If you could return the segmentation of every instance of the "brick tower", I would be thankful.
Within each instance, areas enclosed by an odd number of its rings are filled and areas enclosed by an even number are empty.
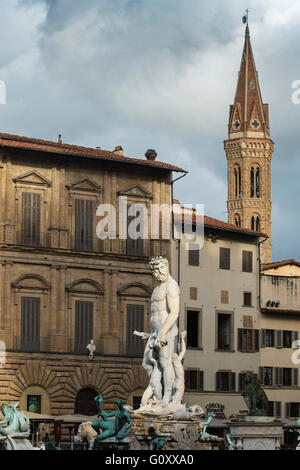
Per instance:
[[[228,166],[228,221],[242,227],[264,232],[269,237],[261,246],[261,262],[266,263],[272,261],[271,227],[271,212],[272,208],[271,197],[271,162],[274,149],[274,144],[270,137],[268,104],[263,104],[250,38],[249,29],[247,24],[244,47],[234,102],[230,107],[228,133],[228,139],[224,142]]]

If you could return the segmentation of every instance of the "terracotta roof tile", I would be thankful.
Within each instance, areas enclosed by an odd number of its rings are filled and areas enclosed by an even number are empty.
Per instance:
[[[291,265],[298,266],[300,267],[300,262],[299,262],[294,259],[287,259],[289,260],[284,260],[276,262],[274,262],[262,265],[262,269],[263,271],[271,269],[276,269],[283,266]]]
[[[0,147],[12,148],[45,152],[80,157],[98,158],[104,160],[108,160],[140,165],[156,167],[178,172],[186,172],[179,167],[167,163],[156,161],[151,161],[144,159],[132,158],[124,156],[118,153],[105,150],[85,147],[74,145],[31,138],[3,133],[0,133]]]
[[[258,237],[265,237],[267,236],[263,233],[255,231],[241,227],[213,218],[204,215],[204,226],[217,229],[221,229],[227,231],[236,232],[245,234]],[[190,215],[186,213],[182,217],[186,217],[187,222],[191,216],[192,218],[192,222],[202,224],[202,218],[194,214]],[[177,217],[179,216],[175,216],[175,218]]]

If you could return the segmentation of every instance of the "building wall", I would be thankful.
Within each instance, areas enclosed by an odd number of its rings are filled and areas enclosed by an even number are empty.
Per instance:
[[[75,399],[81,388],[91,387],[103,394],[105,404],[109,406],[119,397],[131,400],[136,390],[140,393],[147,383],[147,378],[141,366],[142,358],[126,357],[126,305],[131,304],[144,306],[144,327],[149,330],[150,308],[149,301],[154,284],[148,265],[150,256],[163,254],[169,257],[169,240],[145,241],[144,256],[127,256],[126,241],[118,239],[99,242],[96,236],[97,217],[94,217],[94,229],[93,252],[77,251],[74,244],[75,230],[75,199],[80,198],[94,201],[95,210],[99,203],[111,203],[118,208],[119,196],[127,196],[129,203],[144,203],[150,208],[152,203],[171,204],[171,175],[169,171],[129,165],[90,161],[79,158],[57,157],[48,154],[13,151],[0,152],[0,206],[0,283],[2,295],[0,299],[0,316],[1,340],[5,342],[7,353],[6,362],[0,370],[0,402],[25,400],[26,390],[43,389],[47,397],[42,413],[74,413]],[[97,357],[90,362],[87,355],[73,355],[75,334],[75,300],[88,300],[94,304],[94,319],[93,338],[97,346]],[[41,298],[41,350],[37,353],[23,352],[21,345],[21,296]],[[41,242],[39,247],[25,246],[21,241],[22,221],[22,192],[38,193],[41,198]]]
[[[261,367],[273,367],[273,382],[272,386],[263,386],[270,401],[276,401],[281,403],[281,413],[283,418],[289,417],[286,406],[287,403],[299,403],[299,417],[300,411],[299,355],[296,348],[287,347],[276,339],[276,335],[283,335],[279,332],[291,331],[293,342],[300,336],[300,311],[298,293],[300,286],[300,277],[278,276],[279,271],[281,274],[286,271],[281,267],[275,275],[270,275],[268,269],[268,275],[262,275],[261,282],[262,307],[267,310],[261,316],[261,329],[275,331],[275,340],[274,347],[266,346],[261,348]],[[275,368],[298,369],[298,381],[290,386],[280,385],[276,384]],[[280,300],[280,307],[266,308],[266,302],[269,300]],[[288,310],[294,311],[289,315]],[[280,311],[282,308],[285,312]]]
[[[269,300],[277,302],[280,301],[280,304],[277,309],[284,310],[300,310],[300,277],[283,276],[275,275],[263,274],[261,277],[262,307],[264,308]],[[276,307],[273,308],[276,314],[276,308]]]
[[[288,265],[282,266],[275,268],[268,269],[264,270],[264,274],[266,275],[279,276],[288,276],[292,277],[299,276],[300,274],[300,266],[290,264]]]
[[[204,245],[200,252],[200,266],[194,267],[188,265],[188,252],[185,248],[185,238],[180,243],[180,287],[181,293],[180,330],[187,329],[187,322],[186,313],[188,309],[201,311],[201,349],[188,349],[185,358],[184,365],[185,369],[194,368],[204,370],[204,388],[203,393],[186,392],[184,397],[185,401],[191,404],[199,403],[203,406],[210,402],[218,402],[226,405],[225,414],[229,416],[247,408],[238,390],[238,374],[247,371],[258,372],[260,361],[259,352],[244,353],[237,350],[237,330],[244,327],[244,316],[252,317],[253,323],[253,329],[259,329],[258,280],[258,250],[255,237],[251,238],[217,232],[219,236],[215,244],[206,235]],[[217,313],[231,313],[233,318],[233,351],[217,351],[216,334]],[[236,373],[236,392],[216,392],[216,371],[231,371]],[[220,247],[231,249],[231,269],[227,271],[219,268],[219,253]],[[253,251],[253,273],[242,272],[242,251]],[[173,241],[172,252],[174,269],[173,274],[178,279],[177,259],[178,255],[178,243]],[[252,292],[252,307],[243,307],[243,292]],[[190,287],[197,288],[197,300],[190,300]],[[228,303],[222,303],[222,296],[221,291],[228,291]]]

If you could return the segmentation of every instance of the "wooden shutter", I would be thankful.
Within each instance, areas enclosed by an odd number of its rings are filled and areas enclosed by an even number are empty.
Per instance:
[[[243,329],[238,329],[238,351],[243,351]]]
[[[145,344],[142,339],[132,334],[135,331],[144,332],[144,306],[140,305],[131,305],[127,304],[127,326],[126,330],[127,334],[126,343],[126,352],[127,356],[136,357],[143,357]]]
[[[144,240],[141,238],[136,239],[136,240],[130,237],[128,231],[127,233],[127,255],[132,256],[144,256]],[[137,216],[128,216],[128,229],[130,224],[136,217]]]
[[[287,418],[291,417],[291,403],[286,403],[285,406],[285,417]]]
[[[264,385],[264,369],[263,367],[259,367],[259,380],[261,385]]]
[[[242,271],[250,273],[253,272],[253,253],[250,251],[243,251],[242,258]]]
[[[23,351],[36,352],[40,350],[40,299],[34,298],[22,297],[21,304],[21,318],[22,328],[21,347]]]
[[[277,330],[276,333],[276,345],[275,343],[276,348],[282,348],[283,346],[283,331],[281,330]]]
[[[216,391],[220,391],[221,389],[221,374],[220,372],[216,372]]]
[[[293,386],[298,386],[298,368],[294,368],[293,371]]]
[[[254,351],[258,352],[259,350],[259,330],[254,330]]]
[[[298,331],[293,331],[292,334],[292,346],[294,349],[298,349],[298,345],[295,344],[293,347],[293,344],[296,341],[298,341],[298,337],[299,337]]]
[[[244,381],[245,373],[239,373],[238,378],[239,386],[239,390],[240,392],[243,391],[244,387]]]
[[[93,337],[93,302],[76,301],[75,306],[75,352],[83,354],[88,354],[87,347]]]
[[[220,269],[230,270],[230,249],[228,248],[224,248],[220,247]]]
[[[188,260],[189,266],[199,266],[199,246],[195,244],[189,244],[188,256]]]
[[[280,418],[281,418],[282,414],[282,403],[280,401],[276,401],[275,404],[275,417]]]
[[[40,194],[32,193],[22,193],[22,241],[21,241],[24,245],[35,246],[40,246],[40,230],[41,202],[41,198]]]
[[[187,370],[184,371],[185,379],[185,386],[186,390],[189,390],[190,388],[189,373],[189,371]]]
[[[230,376],[230,391],[235,392],[236,390],[236,373],[231,373]]]
[[[199,371],[199,390],[202,391],[203,391],[204,387],[204,371]]]
[[[75,204],[75,244],[76,250],[83,251],[93,251],[93,234],[94,212],[94,201],[85,199],[76,199]]]
[[[266,347],[266,331],[267,330],[263,329],[261,331],[261,347]]]

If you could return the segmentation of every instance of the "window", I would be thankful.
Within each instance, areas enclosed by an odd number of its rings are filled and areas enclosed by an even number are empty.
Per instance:
[[[27,411],[34,413],[38,413],[40,414],[42,410],[41,409],[41,395],[27,395]]]
[[[190,299],[193,300],[197,300],[197,288],[193,287],[190,287]]]
[[[300,414],[300,403],[296,402],[289,402],[291,403],[286,403],[286,413],[285,413],[287,418],[290,417],[299,418]]]
[[[84,301],[76,301],[75,306],[75,353],[87,354],[87,346],[93,338],[93,303]]]
[[[298,386],[298,368],[283,368],[275,367],[275,385],[280,386]]]
[[[292,331],[283,331],[283,348],[291,348],[292,346],[292,341],[293,343],[292,336]]]
[[[260,381],[262,385],[270,386],[273,385],[273,368],[271,367],[260,367],[259,369]]]
[[[243,272],[252,273],[253,271],[253,255],[252,251],[243,251],[242,256],[242,270]]]
[[[144,332],[144,305],[139,305],[127,304],[127,317],[126,340],[126,355],[132,357],[143,357],[144,351],[144,343],[142,339],[132,334],[135,331]]]
[[[224,304],[228,304],[229,302],[229,292],[227,291],[222,290],[221,293],[221,303]]]
[[[241,190],[242,186],[241,171],[240,167],[238,165],[235,169],[234,167],[234,173],[235,191],[235,198],[241,198],[242,191]]]
[[[252,167],[250,171],[250,197],[252,198],[257,197],[255,198],[260,198],[261,190],[260,169],[257,165],[256,167]]]
[[[217,372],[216,375],[216,391],[220,391],[235,392],[236,388],[235,380],[236,374],[231,372]]]
[[[272,417],[281,418],[282,412],[282,403],[277,401],[269,401],[268,404],[268,416]]]
[[[186,391],[203,391],[204,385],[204,372],[199,370],[191,370],[189,369],[185,371],[185,383]]]
[[[220,251],[220,269],[229,270],[230,270],[230,249],[228,248],[222,248],[221,246]]]
[[[275,331],[273,330],[269,330],[262,330],[262,334],[264,338],[263,341],[263,346],[268,347],[274,347],[275,345]]]
[[[251,229],[259,232],[260,230],[260,217],[258,216],[252,216],[251,221]]]
[[[238,329],[238,350],[244,352],[250,352],[259,351],[259,330],[249,329]]]
[[[189,244],[188,257],[188,262],[189,266],[199,266],[199,245],[197,244]]]
[[[21,319],[22,327],[21,348],[23,351],[34,352],[38,352],[40,349],[40,299],[36,298],[22,297],[21,302]]]
[[[243,306],[252,306],[252,293],[250,292],[244,292],[244,301]]]
[[[22,226],[21,243],[25,245],[32,246],[40,246],[40,227],[41,219],[41,198],[40,194],[32,193],[22,193]]]
[[[94,213],[94,201],[85,199],[75,199],[75,246],[76,250],[83,251],[93,251],[93,245]]]
[[[235,214],[235,225],[240,227],[241,225],[241,218],[239,214]]]
[[[201,335],[200,326],[200,312],[191,310],[187,310],[187,347],[190,348],[199,348],[201,345],[201,340],[200,333]]]
[[[129,233],[127,231],[127,255],[130,256],[144,256],[144,242],[143,238],[139,238],[135,239],[130,237]],[[134,216],[128,216],[128,230],[132,221],[145,215],[140,212],[138,210]],[[142,228],[140,223],[136,226],[136,231],[140,233],[141,236],[144,235],[140,232],[142,232]],[[128,207],[129,211],[130,207]]]
[[[217,318],[218,320],[218,342],[217,346],[219,350],[231,350],[232,348],[231,340],[232,326],[231,324],[232,320],[232,315],[230,314],[223,314],[219,313]]]

